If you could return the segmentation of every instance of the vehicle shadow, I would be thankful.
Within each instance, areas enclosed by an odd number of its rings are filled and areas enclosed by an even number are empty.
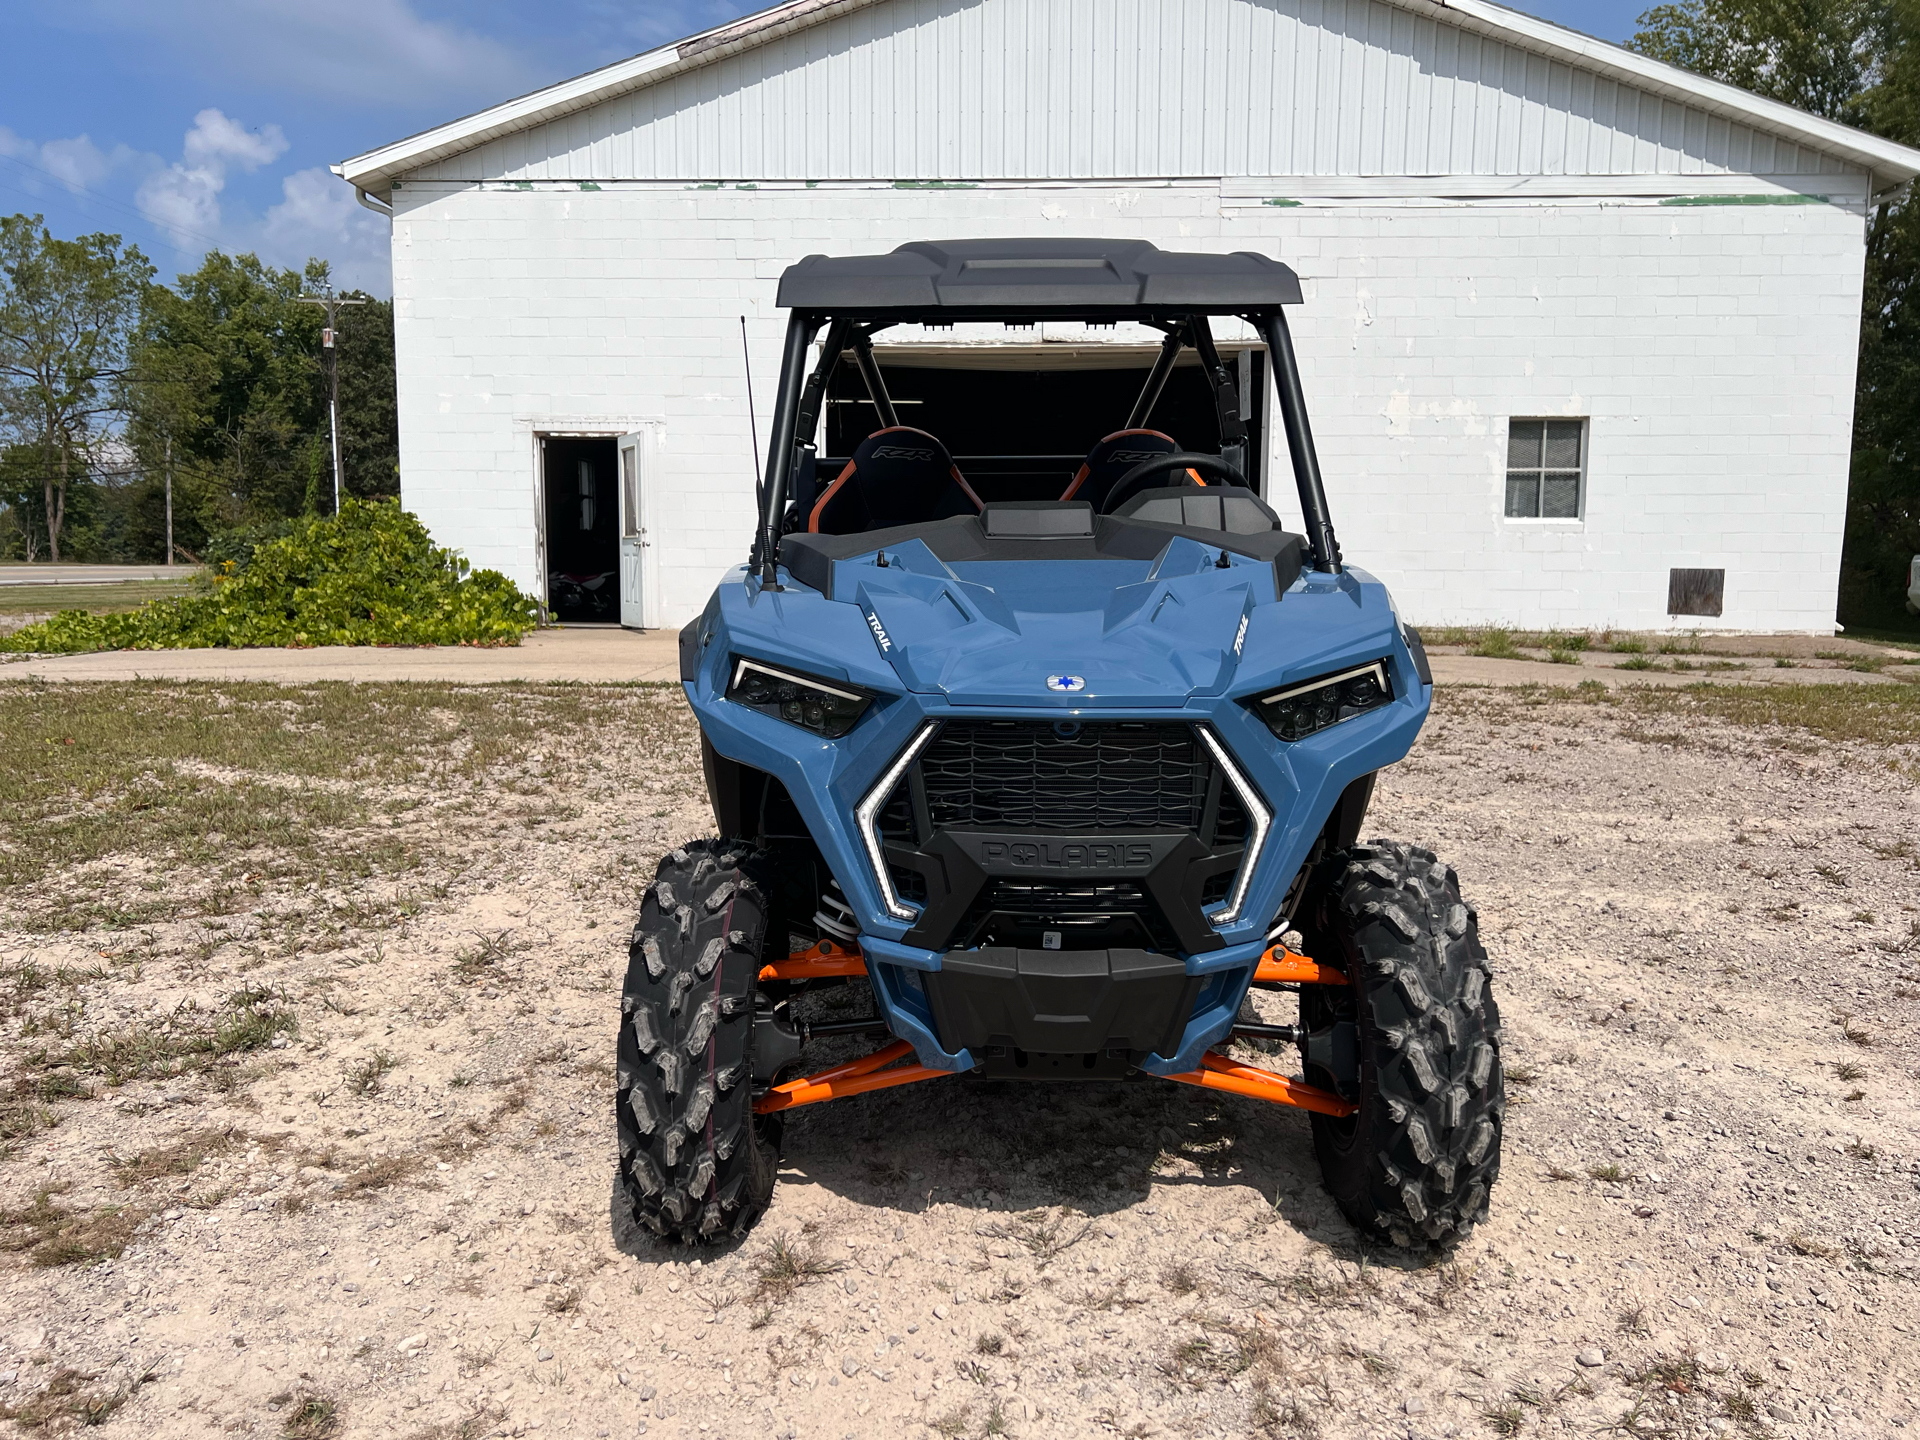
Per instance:
[[[1063,1206],[1094,1219],[1152,1204],[1156,1188],[1252,1192],[1295,1228],[1344,1227],[1322,1194],[1305,1113],[1147,1077],[1125,1081],[1029,1082],[954,1078],[822,1105],[790,1116],[783,1148],[782,1184],[814,1185],[860,1206],[913,1212],[937,1203],[959,1204],[987,1216]]]
[[[870,1225],[885,1230],[938,1204],[972,1213],[973,1225],[1036,1250],[1072,1237],[1071,1216],[1096,1226],[1106,1217],[1137,1211],[1156,1216],[1164,1204],[1190,1231],[1189,1248],[1229,1242],[1228,1229],[1244,1230],[1250,1212],[1351,1264],[1418,1270],[1431,1260],[1375,1244],[1349,1224],[1323,1189],[1306,1112],[1148,1077],[1120,1081],[1022,1082],[955,1077],[791,1111],[786,1120],[775,1209],[761,1227],[778,1226],[782,1194],[792,1203],[812,1187],[867,1212]],[[755,1237],[696,1248],[662,1240],[636,1224],[616,1177],[609,1193],[610,1238],[622,1254],[652,1264],[698,1257],[712,1263],[735,1253]],[[1209,1197],[1198,1207],[1172,1197],[1195,1193]]]

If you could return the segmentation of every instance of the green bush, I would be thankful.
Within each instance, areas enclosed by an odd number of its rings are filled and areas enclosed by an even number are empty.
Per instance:
[[[277,518],[222,530],[210,537],[202,553],[205,563],[216,573],[230,577],[249,568],[255,553],[263,546],[295,534],[305,521],[293,518]]]
[[[338,516],[298,521],[286,536],[257,545],[244,571],[225,565],[202,593],[152,602],[132,613],[96,615],[69,610],[0,640],[0,650],[45,652],[127,649],[341,645],[514,644],[537,623],[538,604],[495,570],[474,571],[454,552],[435,546],[421,522],[393,501],[347,500]]]
[[[1469,654],[1489,658],[1514,659],[1524,658],[1514,642],[1512,634],[1504,629],[1494,628],[1482,632],[1477,642],[1470,650]]]

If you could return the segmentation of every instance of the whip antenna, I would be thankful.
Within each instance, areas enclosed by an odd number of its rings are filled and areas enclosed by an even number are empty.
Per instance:
[[[752,452],[757,494],[763,493],[763,484],[758,458],[757,422],[754,403],[750,359],[745,316],[741,315],[739,319],[742,338],[743,358],[750,426],[751,443],[750,448]]]

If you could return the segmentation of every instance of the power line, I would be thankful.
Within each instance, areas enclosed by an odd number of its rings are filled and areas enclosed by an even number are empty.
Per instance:
[[[14,156],[0,155],[0,164],[12,165],[39,175],[71,191],[89,198],[100,204],[137,218],[156,229],[190,237],[220,249],[224,242],[204,232],[155,220],[137,207],[78,184]],[[44,197],[35,192],[10,185],[4,187],[37,200]]]
[[[335,515],[341,510],[342,472],[338,430],[338,367],[336,345],[336,308],[343,306],[355,306],[369,303],[364,299],[350,299],[337,297],[330,282],[322,295],[294,297],[298,303],[309,303],[325,306],[326,324],[322,332],[322,344],[328,376],[330,436],[334,481]]]

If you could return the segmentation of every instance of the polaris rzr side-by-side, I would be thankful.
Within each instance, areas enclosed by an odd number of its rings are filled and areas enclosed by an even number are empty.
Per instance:
[[[784,272],[777,302],[790,313],[753,550],[680,637],[681,676],[702,731],[705,777],[720,835],[662,859],[633,934],[617,1050],[619,1171],[640,1223],[688,1242],[740,1236],[770,1204],[786,1110],[883,1088],[962,1075],[1042,1081],[1164,1079],[1307,1109],[1326,1186],[1362,1234],[1406,1247],[1449,1243],[1483,1217],[1499,1167],[1505,1102],[1498,1021],[1485,954],[1453,870],[1418,846],[1358,839],[1378,770],[1406,756],[1432,703],[1428,661],[1380,581],[1341,563],[1283,307],[1303,299],[1295,273],[1263,255],[1170,253],[1143,242],[1044,239],[912,244],[880,256],[806,258]],[[1029,456],[954,456],[939,435],[901,424],[871,341],[890,326],[1145,325],[1165,336],[1140,389],[1115,368],[1110,430],[1052,493],[1016,500],[1004,476],[1046,471]],[[1212,325],[1242,320],[1263,345],[1306,533],[1293,533],[1247,482],[1252,456],[1239,365],[1222,360]],[[818,453],[829,386],[856,370],[877,426],[842,459]],[[1208,435],[1175,437],[1152,427],[1184,351],[1210,388]],[[796,1017],[800,991],[858,981],[871,988],[871,1015],[825,1024]],[[1299,1079],[1229,1057],[1235,1036],[1298,1048]],[[1251,987],[1297,993],[1297,1024],[1256,1023],[1246,1002]],[[815,1069],[808,1051],[826,1037],[870,1036],[879,1047],[859,1059]]]

